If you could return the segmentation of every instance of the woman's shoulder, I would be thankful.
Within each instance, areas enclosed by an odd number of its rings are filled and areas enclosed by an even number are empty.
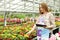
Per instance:
[[[53,13],[52,12],[48,12],[48,15],[53,16]]]

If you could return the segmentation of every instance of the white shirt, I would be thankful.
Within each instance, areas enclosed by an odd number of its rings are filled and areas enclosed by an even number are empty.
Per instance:
[[[39,18],[38,18],[36,23],[38,24],[47,25],[47,27],[55,27],[55,19],[52,13],[50,12],[39,16]]]
[[[45,28],[52,28],[50,27],[54,28],[55,26],[55,19],[52,13],[50,12],[43,15],[40,15],[38,19],[37,20],[36,24],[44,24],[48,26]],[[36,25],[34,25],[31,31],[27,32],[30,33],[35,29],[36,29]]]

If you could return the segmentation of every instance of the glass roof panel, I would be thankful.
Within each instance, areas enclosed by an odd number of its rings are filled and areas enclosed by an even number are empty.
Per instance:
[[[38,10],[39,6],[39,3],[43,2],[47,3],[49,7],[55,10],[57,9],[58,11],[60,8],[60,3],[59,5],[60,1],[60,0],[0,0],[0,11],[8,10],[9,11],[24,11],[24,12],[28,10],[29,11],[33,11],[34,13],[34,11],[38,12],[39,8]]]

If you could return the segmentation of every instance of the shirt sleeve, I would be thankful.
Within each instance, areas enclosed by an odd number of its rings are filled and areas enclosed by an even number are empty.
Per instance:
[[[49,17],[50,22],[50,26],[48,27],[53,27],[51,28],[56,27],[55,22],[55,18],[52,13],[51,13]]]

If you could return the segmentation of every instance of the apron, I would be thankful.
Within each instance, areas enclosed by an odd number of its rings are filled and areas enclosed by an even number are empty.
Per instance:
[[[49,36],[50,30],[48,29],[46,29],[42,27],[38,27],[36,28],[37,32],[37,40],[49,40]]]
[[[37,40],[49,40],[49,36],[50,30],[40,26],[38,26],[36,27],[37,33]],[[39,19],[39,21],[41,25],[45,25],[44,22],[45,19],[42,17]]]

